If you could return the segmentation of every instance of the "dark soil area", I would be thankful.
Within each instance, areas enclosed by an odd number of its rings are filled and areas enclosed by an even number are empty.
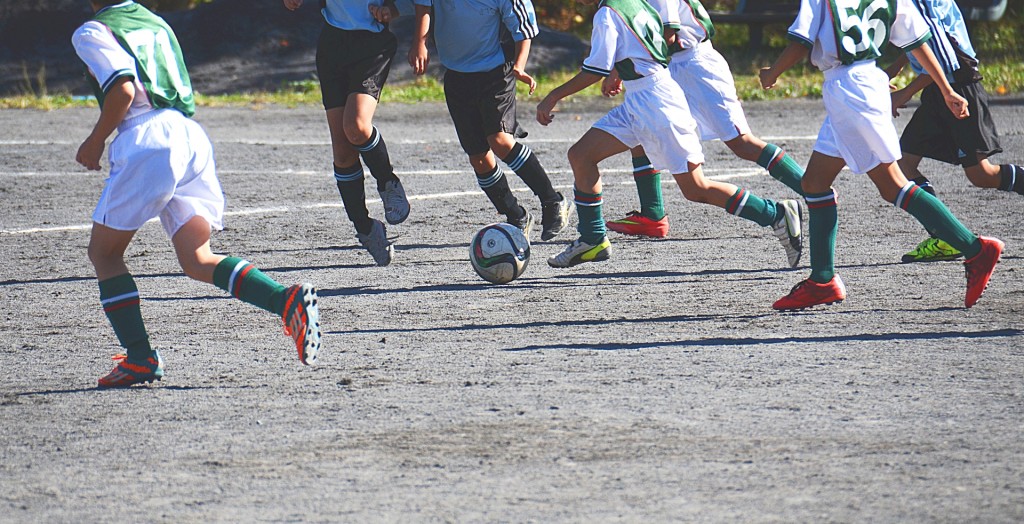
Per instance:
[[[315,78],[315,49],[322,21],[316,1],[309,1],[295,13],[285,9],[281,1],[218,0],[189,11],[162,14],[177,33],[197,91],[206,94],[275,90],[291,82]],[[68,92],[79,94],[89,93],[83,78],[84,68],[75,55],[69,40],[74,29],[92,15],[87,1],[42,1],[33,5],[0,7],[0,96]],[[533,43],[530,66],[533,71],[576,68],[586,51],[586,45],[574,36],[544,29]],[[399,48],[390,77],[391,82],[409,81],[414,75],[405,60],[410,41],[413,18],[404,16],[391,25],[399,40]],[[439,66],[434,55],[434,75]]]

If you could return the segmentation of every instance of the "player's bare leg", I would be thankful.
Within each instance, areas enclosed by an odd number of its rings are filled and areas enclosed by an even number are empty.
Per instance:
[[[777,202],[761,198],[746,190],[729,183],[706,179],[699,164],[688,163],[688,172],[672,174],[677,184],[686,199],[695,202],[710,204],[724,209],[729,213],[754,222],[763,227],[770,227],[784,249],[789,267],[796,267],[801,260],[803,248],[802,213],[798,202],[794,200],[785,200]]]
[[[555,237],[566,227],[572,207],[571,201],[555,190],[546,171],[533,151],[526,145],[518,142],[512,134],[504,132],[498,132],[487,137],[488,144],[495,157],[502,159],[531,190],[540,200],[542,215],[542,240],[549,240]],[[492,156],[488,161],[494,161]]]
[[[349,138],[368,140],[369,135],[373,132],[372,115],[376,107],[376,101],[369,95],[349,95],[349,103],[345,106],[328,109],[326,113],[331,136],[335,179],[346,213],[356,230],[356,236],[360,243],[370,254],[376,264],[380,266],[389,265],[393,259],[394,247],[387,239],[386,228],[381,221],[371,218],[366,206],[365,179],[359,151]]]
[[[607,260],[610,255],[610,243],[607,238],[605,224],[602,216],[603,190],[598,164],[605,159],[628,150],[627,146],[612,135],[600,129],[591,128],[568,150],[568,159],[574,174],[574,197],[579,219],[577,227],[580,237],[569,245],[560,253],[548,258],[549,266],[564,268],[587,262]]]
[[[100,388],[118,388],[161,379],[163,375],[163,366],[159,354],[150,346],[149,339],[141,314],[140,299],[137,286],[124,261],[124,254],[136,231],[117,230],[94,222],[87,254],[95,269],[99,285],[101,303],[115,333],[126,354],[115,358],[118,362],[114,369],[97,382]]]
[[[801,183],[808,209],[809,221],[808,230],[811,273],[808,278],[796,284],[788,294],[775,302],[773,308],[779,310],[795,310],[825,304],[833,304],[846,299],[846,289],[840,277],[835,273],[834,260],[836,234],[838,227],[837,200],[832,185],[839,173],[845,166],[845,161],[840,158],[833,157],[814,151],[811,156]]]
[[[294,338],[301,362],[309,364],[316,360],[320,347],[319,313],[315,288],[309,284],[297,284],[287,288],[264,274],[251,263],[243,259],[214,254],[210,247],[211,226],[204,218],[197,216],[191,219],[174,234],[172,241],[180,264],[186,275],[195,280],[215,285],[238,299],[275,314],[284,320],[286,333]]]

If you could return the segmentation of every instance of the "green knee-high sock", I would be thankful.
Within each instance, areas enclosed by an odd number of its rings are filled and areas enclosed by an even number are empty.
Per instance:
[[[742,188],[737,188],[737,191],[726,202],[725,210],[729,213],[754,222],[762,226],[769,226],[777,221],[778,212],[776,203],[770,200],[763,199]]]
[[[790,157],[784,150],[773,144],[768,143],[761,152],[757,161],[758,164],[768,170],[770,175],[784,184],[800,195],[805,195],[801,186],[802,179],[804,175],[804,171],[797,162]]]
[[[979,238],[961,224],[941,201],[911,182],[902,188],[894,203],[895,206],[908,212],[923,225],[925,229],[960,251],[969,259],[980,252],[981,246]]]
[[[140,298],[137,287],[130,272],[99,282],[101,304],[108,319],[119,341],[120,345],[126,349],[128,359],[135,362],[144,361],[154,353],[150,345],[148,335],[141,315]]]
[[[659,171],[655,169],[651,161],[646,155],[632,158],[634,180],[636,184],[640,203],[640,212],[644,217],[654,220],[661,220],[665,215],[660,175]]]
[[[835,276],[834,258],[836,237],[838,226],[837,200],[833,190],[825,193],[812,193],[805,196],[809,217],[809,225],[810,259],[811,271],[810,280],[820,283],[827,283]]]
[[[235,257],[227,257],[218,264],[214,271],[213,281],[216,286],[228,292],[234,297],[280,316],[283,312],[285,295],[285,287],[264,274],[248,261]]]
[[[602,193],[593,194],[584,192],[574,188],[574,195],[578,218],[578,230],[582,241],[592,245],[600,243],[604,239],[606,232],[602,211],[603,200]]]

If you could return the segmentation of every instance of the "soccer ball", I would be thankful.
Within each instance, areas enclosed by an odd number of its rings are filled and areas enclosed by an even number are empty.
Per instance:
[[[496,223],[485,226],[475,233],[469,247],[471,263],[474,269],[483,279],[496,284],[501,284],[509,282],[522,275],[528,264],[530,256],[530,246],[528,240],[520,229],[508,223]]]

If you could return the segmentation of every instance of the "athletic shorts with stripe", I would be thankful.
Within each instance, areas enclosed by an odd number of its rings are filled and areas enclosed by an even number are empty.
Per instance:
[[[938,88],[934,83],[926,87],[921,94],[921,104],[916,110],[904,130],[900,142],[903,153],[930,158],[951,164],[971,167],[978,164],[977,156],[987,157],[1002,151],[997,132],[989,107],[989,97],[980,82],[952,83],[953,90],[968,100],[969,116],[965,120],[957,119],[948,109]]]
[[[487,152],[490,148],[486,138],[500,132],[510,133],[517,138],[523,138],[528,135],[519,125],[516,116],[516,80],[512,72],[512,65],[507,63],[489,71],[466,73],[449,70],[445,72],[444,87],[446,102],[461,145],[467,155],[475,155]]]
[[[318,41],[316,60],[317,73],[319,78],[323,102],[325,109],[331,109],[344,106],[349,95],[355,93],[363,93],[378,99],[389,75],[391,64],[397,50],[397,38],[389,31],[374,32],[359,30],[343,30],[325,23]]]

